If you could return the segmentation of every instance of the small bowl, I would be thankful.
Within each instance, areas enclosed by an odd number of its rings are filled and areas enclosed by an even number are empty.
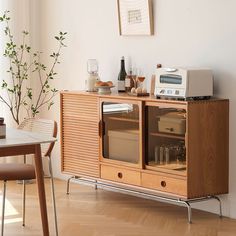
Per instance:
[[[94,87],[98,89],[98,93],[101,94],[110,94],[111,92],[111,88],[116,87],[114,86],[96,86]]]

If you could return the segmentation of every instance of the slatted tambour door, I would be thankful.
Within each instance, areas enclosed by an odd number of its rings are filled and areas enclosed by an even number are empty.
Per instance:
[[[65,173],[72,174],[78,176],[84,176],[99,177],[99,164],[98,160],[99,154],[99,147],[98,124],[99,117],[98,108],[98,101],[97,97],[90,96],[77,94],[63,93],[61,95],[61,116],[62,122],[61,126],[62,130],[61,132],[62,136],[62,171]]]

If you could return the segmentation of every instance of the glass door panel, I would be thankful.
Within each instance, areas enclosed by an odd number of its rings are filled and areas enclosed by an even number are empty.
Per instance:
[[[186,149],[185,144],[186,122],[186,110],[182,109],[170,108],[165,108],[148,106],[146,109],[147,127],[146,132],[146,165],[164,171],[171,171],[186,172]]]
[[[139,105],[135,104],[124,103],[106,102],[102,102],[102,111],[103,133],[102,137],[103,153],[103,157],[108,159],[115,160],[132,163],[139,163],[139,144],[140,140],[139,117]]]

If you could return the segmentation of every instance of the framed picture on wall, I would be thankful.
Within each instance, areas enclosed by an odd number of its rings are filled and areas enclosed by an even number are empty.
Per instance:
[[[118,7],[119,23],[119,27],[120,35],[153,35],[154,33],[153,19],[152,8],[152,0],[117,0]]]

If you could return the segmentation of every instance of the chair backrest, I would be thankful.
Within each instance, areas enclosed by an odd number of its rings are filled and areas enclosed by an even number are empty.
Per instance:
[[[35,132],[50,136],[55,137],[57,136],[57,124],[56,122],[52,120],[43,119],[31,118],[27,118],[29,119],[25,119],[18,127],[18,129]],[[41,147],[42,152],[44,156],[50,156],[55,143],[53,142],[54,143],[46,144],[42,144]]]

